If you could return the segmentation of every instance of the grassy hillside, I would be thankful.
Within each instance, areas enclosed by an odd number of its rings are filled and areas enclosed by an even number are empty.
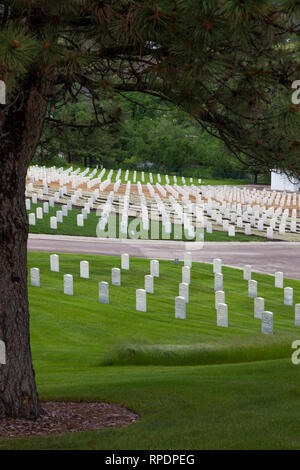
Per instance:
[[[298,449],[300,445],[300,420],[296,417],[300,402],[299,381],[299,367],[291,363],[291,342],[299,337],[299,330],[294,325],[294,307],[283,306],[283,290],[274,288],[274,277],[260,274],[252,275],[258,282],[258,294],[266,298],[266,309],[274,311],[274,337],[262,335],[260,321],[253,318],[253,299],[247,298],[247,282],[242,280],[242,271],[223,267],[226,298],[229,308],[229,329],[217,327],[214,305],[213,276],[211,265],[193,263],[190,296],[186,320],[176,320],[174,316],[174,298],[178,293],[178,284],[181,280],[181,266],[176,266],[170,261],[160,261],[160,278],[155,280],[155,295],[148,294],[148,312],[144,313],[135,311],[135,289],[144,287],[144,275],[149,273],[149,260],[131,259],[131,271],[122,271],[122,287],[110,287],[110,305],[98,304],[98,281],[110,281],[111,267],[120,267],[120,257],[73,255],[60,255],[60,273],[49,272],[49,254],[28,253],[29,267],[39,267],[41,271],[41,288],[29,287],[32,347],[39,392],[43,400],[96,400],[120,403],[139,412],[142,418],[138,423],[124,428],[57,436],[10,440],[0,439],[0,449],[175,449],[222,449],[281,448]],[[74,297],[63,295],[63,276],[66,272],[74,275]],[[90,262],[90,280],[79,279],[79,263],[83,258]],[[285,280],[285,286],[295,287],[295,302],[300,302],[300,281]]]

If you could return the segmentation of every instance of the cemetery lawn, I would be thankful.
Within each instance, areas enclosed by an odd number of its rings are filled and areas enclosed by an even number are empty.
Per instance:
[[[69,212],[68,216],[63,218],[63,223],[57,223],[57,230],[50,229],[50,217],[55,216],[57,211],[61,209],[61,205],[55,204],[55,207],[49,207],[49,214],[43,214],[43,219],[36,219],[36,225],[29,225],[29,229],[30,233],[43,234],[62,235],[79,236],[96,237],[96,228],[99,220],[99,216],[96,216],[96,211],[91,211],[84,223],[84,227],[77,227],[77,215],[81,214],[81,210],[74,208]],[[212,234],[205,232],[204,237],[205,241],[228,241],[232,242],[263,241],[267,241],[267,239],[253,235],[249,236],[243,234],[237,233],[235,237],[229,237],[227,232],[219,231],[214,230]],[[36,207],[43,207],[42,202],[37,204],[31,204],[31,210],[27,211],[27,215],[32,212],[36,212]],[[117,214],[117,227],[116,236],[119,237],[119,217]],[[160,221],[159,238],[162,239],[162,224]],[[173,229],[169,239],[174,240],[174,231]],[[182,241],[182,237],[177,239]],[[132,219],[129,218],[129,224]]]
[[[28,252],[28,267],[40,267],[41,288],[29,287],[32,352],[39,392],[42,400],[81,400],[115,402],[137,411],[142,416],[138,423],[122,428],[55,436],[12,439],[0,439],[0,449],[202,449],[300,449],[300,398],[299,379],[300,367],[291,363],[291,341],[300,338],[300,332],[294,325],[294,307],[283,306],[283,290],[274,288],[274,277],[255,273],[251,276],[258,281],[258,294],[266,299],[266,309],[274,312],[274,336],[261,335],[259,320],[253,318],[253,299],[247,298],[247,282],[242,280],[242,270],[223,267],[224,288],[229,309],[229,329],[217,327],[214,305],[213,274],[211,265],[194,263],[191,275],[190,302],[187,306],[187,320],[174,319],[174,298],[178,293],[178,284],[181,280],[181,268],[170,261],[160,261],[160,278],[154,280],[155,294],[147,294],[148,312],[144,313],[135,311],[135,289],[144,287],[144,275],[149,273],[149,260],[135,258],[130,260],[130,271],[122,271],[122,287],[110,286],[110,305],[98,304],[98,281],[110,281],[112,267],[120,267],[120,257],[114,257],[60,254],[60,273],[50,272],[49,253]],[[74,297],[63,295],[63,276],[66,272],[74,275]],[[90,279],[79,279],[79,262],[84,259],[90,262]],[[294,287],[294,303],[300,303],[300,281],[285,280],[285,286]]]

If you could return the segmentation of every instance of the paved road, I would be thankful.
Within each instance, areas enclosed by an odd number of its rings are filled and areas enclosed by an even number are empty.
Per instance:
[[[252,265],[253,270],[271,274],[277,271],[283,271],[286,278],[300,279],[300,243],[274,242],[207,242],[203,244],[192,242],[188,243],[168,241],[120,240],[52,235],[29,234],[28,250],[46,252],[117,255],[126,252],[131,256],[150,258],[166,259],[183,258],[184,251],[192,251],[194,261],[207,262],[211,263],[213,258],[220,257],[224,265],[230,266],[241,267],[247,264]]]

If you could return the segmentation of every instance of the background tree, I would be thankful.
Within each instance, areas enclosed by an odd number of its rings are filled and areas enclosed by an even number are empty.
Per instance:
[[[61,126],[57,128],[52,122],[46,122],[40,143],[32,163],[50,166],[55,165],[59,166],[68,164],[94,167],[100,165],[108,168],[151,169],[155,171],[204,178],[236,178],[256,182],[260,172],[256,170],[249,171],[247,167],[238,161],[222,141],[212,136],[202,128],[193,117],[189,115],[180,108],[158,98],[140,93],[125,93],[114,98],[115,103],[122,108],[122,118],[118,129],[103,128],[81,129]],[[53,113],[56,118],[63,118],[69,122],[79,122],[87,124],[93,119],[91,102],[79,100],[75,103],[69,103],[63,108]],[[64,159],[56,157],[58,154],[64,155]]]
[[[69,102],[62,108],[52,112],[51,116],[60,122],[58,124],[51,119],[45,123],[44,128],[34,160],[34,163],[50,166],[54,164],[60,166],[63,162],[57,155],[62,155],[67,163],[69,163],[93,167],[101,165],[112,167],[116,164],[115,157],[120,150],[116,129],[112,126],[108,126],[104,128],[100,128],[93,126],[93,107],[91,102],[79,98],[77,102]],[[65,126],[60,124],[61,120],[68,122],[71,125]]]
[[[298,24],[293,18],[300,14],[298,1],[248,0],[244,2],[237,0],[110,0],[1,0],[0,47],[0,77],[8,86],[7,106],[0,105],[0,240],[1,262],[0,285],[0,337],[7,345],[7,365],[0,368],[0,412],[12,416],[36,418],[41,412],[31,360],[26,275],[27,223],[24,200],[26,171],[38,145],[45,120],[50,120],[56,127],[85,128],[85,123],[66,122],[53,116],[54,111],[77,99],[80,93],[92,102],[94,118],[87,126],[97,128],[119,123],[122,110],[114,104],[113,95],[122,92],[145,92],[177,104],[196,118],[203,128],[223,141],[239,157],[244,154],[256,167],[271,168],[275,166],[297,173],[300,169],[297,134],[299,126],[298,106],[290,104],[291,81],[299,78]],[[105,108],[102,103],[110,98],[112,104]],[[287,47],[286,39],[291,39],[291,47]]]

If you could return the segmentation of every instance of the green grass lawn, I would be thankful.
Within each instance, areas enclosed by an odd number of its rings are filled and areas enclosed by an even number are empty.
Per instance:
[[[265,308],[274,312],[274,337],[262,335],[260,321],[253,318],[253,299],[247,298],[247,282],[242,280],[242,271],[223,267],[224,285],[229,311],[229,328],[216,327],[212,265],[193,263],[187,319],[179,320],[174,318],[174,298],[178,293],[178,284],[181,280],[181,268],[170,261],[160,261],[160,278],[155,280],[155,294],[147,295],[148,311],[144,313],[135,311],[135,289],[144,287],[144,275],[149,273],[149,260],[131,258],[131,271],[122,271],[122,287],[110,286],[110,305],[98,304],[98,282],[104,280],[110,282],[112,267],[120,267],[120,257],[114,257],[60,254],[60,273],[49,272],[49,254],[32,252],[28,256],[29,267],[39,267],[41,274],[41,288],[29,287],[32,351],[39,392],[42,400],[93,400],[119,403],[137,411],[141,416],[141,421],[127,427],[66,435],[13,439],[0,439],[0,449],[271,449],[300,449],[300,419],[298,412],[300,401],[299,379],[300,367],[291,363],[291,341],[300,338],[300,331],[294,325],[294,307],[283,306],[283,290],[274,288],[274,277],[255,273],[252,278],[258,280],[258,295],[266,298]],[[63,295],[63,276],[66,272],[74,275],[74,297]],[[82,259],[90,261],[90,280],[79,278],[79,264]],[[285,286],[293,286],[295,303],[300,302],[300,281],[285,280]]]
[[[49,207],[49,214],[44,214],[42,219],[36,219],[36,226],[29,225],[30,233],[38,233],[62,235],[82,236],[95,237],[96,235],[96,229],[99,218],[96,214],[96,211],[91,211],[84,223],[84,227],[77,227],[77,215],[81,213],[81,210],[75,209],[69,212],[68,216],[63,219],[63,223],[57,223],[57,230],[50,229],[50,217],[55,216],[57,211],[62,209],[60,205],[55,204],[55,207]],[[258,237],[253,235],[249,236],[237,233],[235,237],[229,237],[227,232],[218,231],[214,230],[212,234],[205,232],[204,235],[204,241],[266,241],[266,238]],[[170,240],[186,240],[185,236],[178,238],[174,237],[174,225],[172,225],[172,232],[170,235]],[[42,207],[41,203],[35,204],[31,204],[31,210],[26,213],[35,212],[37,207]],[[117,215],[116,233],[115,237],[119,237],[119,216]],[[159,223],[159,239],[162,239],[162,223]],[[130,238],[129,232],[131,229],[129,226],[128,237]]]

